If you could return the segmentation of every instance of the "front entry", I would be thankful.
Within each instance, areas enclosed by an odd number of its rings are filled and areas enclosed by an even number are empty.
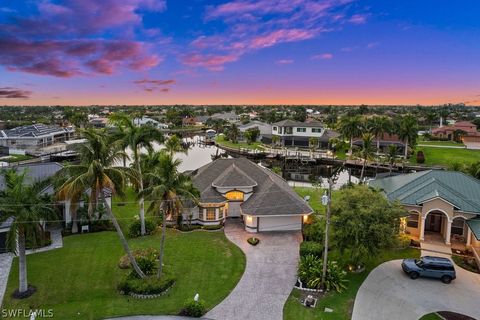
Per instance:
[[[434,212],[429,214],[428,215],[425,222],[425,231],[436,232],[441,232],[442,221],[444,217],[443,213],[438,213]]]
[[[228,206],[228,212],[227,217],[239,217],[241,216],[241,212],[240,205],[242,202],[229,201]]]

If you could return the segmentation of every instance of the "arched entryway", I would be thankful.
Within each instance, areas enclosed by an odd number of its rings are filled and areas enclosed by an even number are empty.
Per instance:
[[[425,216],[423,228],[424,232],[424,240],[431,242],[443,242],[450,245],[451,229],[451,222],[445,212],[441,210],[436,209],[428,212]]]

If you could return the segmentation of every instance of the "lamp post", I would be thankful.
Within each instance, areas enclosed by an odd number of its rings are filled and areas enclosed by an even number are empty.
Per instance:
[[[325,283],[327,270],[328,254],[329,227],[330,222],[331,208],[331,197],[332,191],[333,181],[330,177],[328,180],[328,195],[326,190],[322,198],[322,204],[327,207],[325,232],[324,245],[323,266],[322,275],[321,288],[325,290]]]

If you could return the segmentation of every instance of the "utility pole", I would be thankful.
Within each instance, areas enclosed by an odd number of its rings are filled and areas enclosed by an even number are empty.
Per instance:
[[[325,285],[327,269],[328,255],[329,233],[329,229],[331,210],[331,200],[333,181],[330,177],[328,180],[328,195],[326,191],[322,198],[322,204],[326,206],[326,220],[325,233],[324,244],[323,265],[321,287],[325,291]]]

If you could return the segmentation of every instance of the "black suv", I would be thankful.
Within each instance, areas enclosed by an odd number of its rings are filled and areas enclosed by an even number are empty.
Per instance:
[[[416,279],[420,276],[440,279],[447,284],[456,278],[456,273],[452,261],[446,258],[437,257],[429,256],[425,256],[418,259],[404,259],[402,263],[402,267],[403,271],[409,275],[411,279]]]

